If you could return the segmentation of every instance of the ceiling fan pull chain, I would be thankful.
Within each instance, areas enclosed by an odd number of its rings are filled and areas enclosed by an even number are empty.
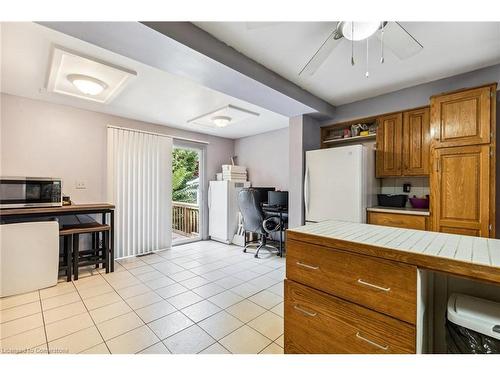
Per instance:
[[[382,26],[381,33],[381,56],[380,63],[383,64],[385,60],[384,57],[384,41],[383,43],[384,35],[384,30],[385,28],[386,27]]]
[[[354,56],[354,23],[352,20],[351,25],[351,34],[353,37],[351,41],[351,65],[353,66],[355,65]]]
[[[366,39],[366,70],[365,77],[368,78],[369,78],[368,63],[369,65],[369,39]]]

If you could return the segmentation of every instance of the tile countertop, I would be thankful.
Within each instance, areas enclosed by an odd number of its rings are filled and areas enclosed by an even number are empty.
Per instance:
[[[337,221],[332,220],[298,227],[288,230],[287,241],[301,241],[362,254],[411,264],[426,269],[449,273],[474,279],[500,283],[500,240],[495,239],[390,227],[366,224]]]
[[[429,216],[430,216],[430,214],[429,209],[422,209],[403,207],[391,207],[379,206],[376,206],[372,207],[368,207],[366,211],[377,212],[392,213],[412,215]]]

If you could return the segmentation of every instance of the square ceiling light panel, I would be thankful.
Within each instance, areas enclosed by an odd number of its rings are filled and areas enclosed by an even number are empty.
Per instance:
[[[222,128],[236,124],[241,122],[249,118],[255,117],[259,116],[259,113],[254,112],[241,108],[231,105],[227,105],[227,106],[189,120],[188,124],[195,126],[200,126],[208,128]]]
[[[55,46],[53,51],[47,86],[47,91],[76,97],[101,103],[108,103],[114,99],[124,88],[132,78],[136,76],[136,72],[125,68],[116,66],[102,61],[78,54],[74,52]]]

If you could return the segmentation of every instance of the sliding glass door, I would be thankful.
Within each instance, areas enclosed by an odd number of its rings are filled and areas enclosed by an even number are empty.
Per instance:
[[[203,146],[192,145],[187,142],[174,141],[174,146],[172,152],[172,245],[177,245],[202,239],[203,213],[204,172],[203,161],[204,150]]]

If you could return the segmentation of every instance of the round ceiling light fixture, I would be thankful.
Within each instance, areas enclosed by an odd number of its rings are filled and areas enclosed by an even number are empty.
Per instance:
[[[212,118],[212,121],[217,127],[222,128],[228,126],[232,119],[231,117],[225,116],[216,116]]]
[[[375,32],[381,28],[383,24],[381,21],[363,22],[342,21],[338,28],[346,39],[354,41],[358,41],[366,39],[373,35]]]
[[[100,80],[90,76],[79,74],[71,74],[67,76],[68,81],[72,83],[79,91],[87,95],[95,96],[99,94],[109,86],[106,83]]]

